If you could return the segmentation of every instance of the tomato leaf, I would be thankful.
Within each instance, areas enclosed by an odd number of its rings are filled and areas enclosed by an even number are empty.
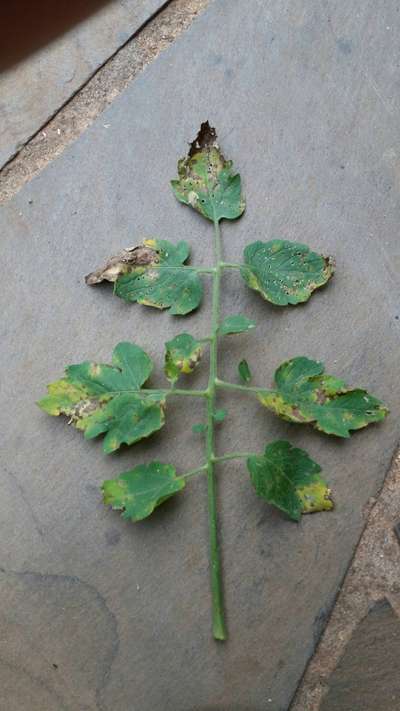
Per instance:
[[[222,422],[226,418],[227,412],[225,409],[219,409],[214,412],[213,418],[215,422]]]
[[[192,431],[193,433],[198,434],[204,433],[207,429],[207,425],[206,425],[202,423],[197,423],[192,426]]]
[[[179,378],[180,374],[191,374],[200,361],[204,348],[204,344],[196,339],[188,333],[183,333],[178,335],[171,340],[165,343],[165,362],[164,371],[168,380],[173,383]]]
[[[286,441],[276,441],[266,446],[264,454],[249,456],[247,463],[252,483],[258,495],[269,503],[284,511],[293,521],[299,521],[302,514],[330,510],[334,507],[330,490],[324,480],[320,475],[321,467],[309,457],[306,451],[295,447]]]
[[[383,420],[389,412],[383,403],[363,389],[349,389],[342,380],[324,373],[324,364],[304,357],[298,357],[282,363],[275,373],[276,390],[261,392],[257,395],[263,404],[284,419],[298,423],[311,423],[320,431],[341,437],[349,438],[351,430],[356,430],[364,427],[371,423]]]
[[[64,378],[48,385],[48,395],[38,402],[39,407],[49,414],[56,416],[63,414],[69,417],[69,423],[82,430],[86,439],[90,439],[106,432],[103,448],[106,453],[110,453],[118,449],[122,443],[130,445],[160,429],[164,423],[165,398],[161,393],[140,391],[141,387],[149,377],[153,367],[152,361],[146,353],[135,344],[124,342],[117,344],[112,357],[112,366],[87,361],[77,365],[71,365],[66,368]]]
[[[258,241],[248,245],[244,251],[244,259],[245,263],[241,268],[242,277],[249,287],[259,292],[268,301],[276,305],[282,306],[290,304],[294,305],[308,300],[313,291],[324,285],[334,275],[334,263],[331,258],[322,256],[312,251],[304,244],[282,240],[273,240],[269,242]]]
[[[241,182],[240,175],[232,173],[232,161],[226,161],[219,148],[215,129],[209,126],[208,121],[202,124],[196,139],[191,144],[188,156],[178,161],[178,179],[170,181],[175,197],[181,202],[192,207],[202,215],[211,221],[224,219],[236,219],[242,214],[245,208],[245,202],[241,194]]]
[[[252,377],[251,373],[250,368],[247,361],[245,359],[241,359],[243,360],[239,363],[238,368],[239,375],[242,381],[247,384],[251,381]]]
[[[195,269],[184,265],[189,256],[190,250],[189,245],[183,241],[175,245],[163,240],[149,240],[144,241],[142,247],[151,250],[153,254],[152,260],[145,264],[131,267],[128,271],[117,278],[114,289],[116,295],[128,302],[135,302],[160,309],[168,309],[171,315],[185,315],[198,307],[202,300],[203,294],[203,286],[200,278]]]
[[[224,318],[218,330],[220,335],[225,335],[236,334],[248,331],[256,327],[256,322],[242,315],[232,315]]]
[[[138,465],[131,470],[121,474],[116,479],[104,481],[102,487],[104,505],[110,505],[113,509],[122,510],[122,517],[134,521],[139,521],[151,515],[155,508],[185,487],[185,481],[183,477],[177,477],[173,466],[154,461],[147,465]]]

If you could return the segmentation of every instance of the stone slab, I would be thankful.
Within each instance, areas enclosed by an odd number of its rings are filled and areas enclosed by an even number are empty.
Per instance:
[[[0,74],[0,169],[37,130],[74,94],[105,61],[121,46],[164,4],[164,0],[114,0],[60,37],[14,66]]]
[[[386,711],[398,711],[400,704],[400,681],[399,674],[400,642],[400,621],[387,600],[381,600],[374,605],[368,614],[355,630],[337,667],[329,681],[329,690],[321,705],[321,711],[375,711],[379,709]]]
[[[9,691],[8,710],[55,711],[127,711],[285,711],[318,639],[362,529],[364,505],[379,490],[398,439],[400,371],[399,348],[399,155],[395,61],[400,18],[394,0],[378,16],[373,1],[330,2],[330,15],[320,0],[251,2],[215,1],[180,39],[142,74],[89,130],[1,210],[3,390],[1,416],[2,447],[0,543],[2,644],[0,678]],[[269,384],[276,366],[286,358],[303,354],[325,361],[330,372],[369,389],[388,403],[393,413],[382,426],[373,426],[344,442],[280,421],[244,395],[220,398],[230,414],[220,431],[218,448],[261,451],[267,440],[288,437],[321,463],[335,493],[336,511],[307,517],[298,526],[287,521],[255,497],[242,464],[229,464],[219,469],[219,494],[229,642],[216,645],[210,634],[205,480],[195,477],[182,496],[165,504],[152,518],[134,527],[102,507],[98,489],[101,481],[155,456],[186,471],[202,462],[201,439],[191,434],[190,425],[201,418],[201,403],[172,404],[165,429],[150,440],[109,458],[102,455],[100,442],[86,442],[62,421],[42,414],[34,405],[48,382],[58,377],[64,364],[92,358],[106,361],[118,340],[135,339],[157,360],[154,383],[161,383],[163,341],[185,329],[197,335],[207,333],[210,299],[197,314],[181,320],[144,307],[125,305],[105,288],[88,289],[81,278],[108,255],[149,235],[192,242],[195,263],[210,263],[212,227],[174,200],[168,186],[179,158],[205,117],[219,128],[221,146],[242,173],[248,208],[240,222],[222,225],[226,259],[239,259],[246,242],[276,236],[304,241],[337,259],[335,280],[304,306],[282,310],[267,305],[230,273],[225,277],[224,313],[242,312],[257,319],[258,329],[228,342],[221,352],[222,376],[235,379],[238,360],[245,356],[254,370],[254,384]],[[198,386],[205,371],[192,380]]]

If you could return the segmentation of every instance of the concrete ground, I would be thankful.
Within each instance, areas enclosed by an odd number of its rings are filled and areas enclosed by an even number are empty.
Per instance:
[[[197,16],[207,7],[209,0],[173,0],[167,3],[153,0],[139,3],[141,20],[157,6],[163,8],[127,41],[125,27],[123,44],[115,52],[116,34],[113,23],[120,27],[127,12],[133,17],[137,17],[136,0],[127,3],[114,2],[102,12],[107,14],[107,23],[102,35],[102,58],[104,62],[96,71],[87,60],[83,68],[81,54],[76,48],[81,30],[76,29],[68,39],[63,38],[60,49],[56,43],[50,49],[42,50],[49,62],[61,62],[57,71],[65,73],[62,89],[56,96],[51,95],[52,103],[44,105],[50,120],[40,123],[38,119],[44,115],[40,89],[43,74],[40,69],[40,56],[32,68],[30,59],[8,72],[0,82],[0,87],[5,97],[7,86],[14,97],[14,103],[0,107],[2,119],[1,150],[10,159],[0,172],[0,202],[7,200],[38,172],[63,151],[68,144],[75,140],[128,85],[151,62],[186,30]],[[29,93],[29,101],[34,104],[34,110],[28,119],[23,120],[23,131],[15,122],[22,119],[15,109],[26,102],[27,85],[32,81],[36,90]],[[97,36],[99,18],[85,22],[85,32],[89,31],[93,44],[100,42]],[[74,78],[74,91],[67,95],[69,73],[71,73],[71,55],[75,60],[72,71]],[[63,66],[62,59],[67,52],[69,57],[69,65]],[[53,75],[45,78],[53,90]],[[33,131],[31,139],[24,142],[23,137]],[[132,31],[132,19],[127,27]],[[57,96],[61,103],[55,107]],[[23,143],[16,149],[15,143]],[[15,158],[10,155],[17,150]],[[22,73],[23,81],[18,80]],[[108,50],[109,58],[105,56]]]
[[[73,25],[52,41],[42,38],[44,45],[2,71],[0,78],[0,95],[3,99],[0,105],[0,167],[10,160],[18,151],[87,81],[122,44],[131,39],[141,28],[163,5],[162,0],[137,0],[129,3],[114,1],[101,6],[85,20]],[[38,28],[31,27],[25,41],[34,35]],[[24,18],[19,17],[21,25]],[[42,12],[47,11],[44,5]]]
[[[288,2],[176,0],[165,7],[117,51],[110,43],[110,59],[73,95],[48,123],[41,125],[0,172],[2,261],[5,272],[2,347],[10,376],[5,383],[3,413],[1,577],[2,641],[0,676],[9,711],[103,710],[230,711],[329,711],[330,686],[347,645],[374,602],[384,599],[400,614],[398,574],[400,547],[392,526],[400,520],[399,463],[393,456],[398,442],[399,362],[399,217],[398,92],[395,68],[400,18],[394,1],[378,14],[374,2]],[[159,360],[164,340],[185,328],[199,334],[207,328],[207,306],[183,323],[138,307],[125,308],[104,290],[93,294],[82,282],[82,276],[110,253],[149,234],[192,242],[197,263],[210,260],[208,227],[173,201],[167,183],[200,121],[207,117],[218,126],[223,147],[242,173],[248,204],[247,215],[236,225],[223,226],[226,254],[238,260],[245,243],[275,235],[301,240],[337,257],[336,281],[307,305],[281,315],[227,278],[225,310],[241,310],[257,318],[257,332],[234,342],[224,356],[226,377],[231,377],[242,354],[252,363],[255,382],[268,384],[277,363],[301,352],[325,361],[330,369],[355,384],[365,385],[388,402],[393,413],[383,426],[369,428],[344,444],[279,422],[240,397],[229,403],[230,417],[221,434],[221,452],[239,442],[260,451],[266,439],[287,436],[322,462],[335,491],[335,513],[308,517],[296,528],[253,499],[240,466],[221,468],[220,497],[226,592],[230,639],[223,648],[210,641],[204,484],[196,481],[181,505],[168,507],[144,527],[132,527],[101,507],[98,482],[154,455],[150,441],[109,460],[61,423],[42,417],[32,404],[66,363],[92,357],[107,360],[116,341],[131,337]],[[159,457],[183,467],[194,466],[203,454],[186,423],[201,413],[183,409],[153,443]],[[349,687],[342,711],[357,711],[357,691]]]

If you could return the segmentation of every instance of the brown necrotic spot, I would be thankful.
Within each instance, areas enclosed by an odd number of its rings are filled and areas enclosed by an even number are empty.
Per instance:
[[[296,419],[300,421],[305,422],[307,421],[307,418],[303,416],[298,407],[294,406],[292,408],[292,414]]]
[[[98,409],[102,405],[96,400],[90,399],[80,401],[76,404],[70,414],[70,418],[67,424],[73,424],[84,418],[91,414]]]
[[[217,136],[215,128],[211,127],[208,121],[202,123],[199,131],[194,141],[190,145],[189,153],[188,154],[189,158],[194,156],[195,154],[204,149],[209,149],[213,147],[217,147]]]
[[[143,244],[135,247],[123,249],[118,255],[110,257],[104,265],[85,277],[86,284],[90,285],[94,285],[104,281],[114,282],[122,275],[128,273],[136,267],[141,267],[152,266],[159,263],[159,253],[147,245]]]

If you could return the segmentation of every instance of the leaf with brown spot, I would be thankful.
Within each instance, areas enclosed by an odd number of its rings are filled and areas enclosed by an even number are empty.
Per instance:
[[[203,216],[212,221],[219,221],[223,219],[235,219],[241,216],[245,208],[245,202],[241,192],[241,179],[239,174],[232,174],[232,161],[226,161],[219,148],[215,129],[207,121],[202,123],[198,135],[191,144],[188,156],[178,161],[178,179],[170,181],[172,188],[177,199],[181,202],[192,207]]]
[[[267,445],[263,454],[250,456],[247,461],[250,477],[257,494],[266,501],[283,511],[293,520],[297,522],[301,519],[301,514],[332,510],[334,506],[330,489],[321,475],[321,467],[311,459],[306,451],[295,447],[287,441],[276,441]]]
[[[182,333],[165,343],[165,362],[164,371],[167,378],[170,382],[175,383],[181,374],[188,374],[192,373],[200,361],[204,348],[204,343],[196,339],[188,333]]]
[[[295,242],[275,239],[269,242],[258,241],[250,244],[244,250],[245,263],[241,266],[241,273],[242,277],[249,287],[259,292],[265,300],[279,306],[294,305],[307,301],[313,292],[327,283],[334,273],[334,261],[329,257],[324,257],[310,250],[308,246]]]
[[[262,404],[285,420],[298,423],[311,423],[320,431],[342,437],[348,438],[351,431],[361,429],[369,424],[383,420],[389,412],[383,403],[362,389],[350,389],[342,380],[324,373],[324,365],[320,362],[314,361],[304,357],[297,357],[283,363],[275,373],[276,390],[260,391],[258,396]]]
[[[184,315],[189,313],[200,305],[203,295],[203,287],[202,282],[195,268],[185,265],[190,253],[190,247],[184,240],[175,245],[165,240],[145,240],[143,246],[152,250],[156,256],[152,258],[151,263],[140,266],[136,265],[117,279],[114,289],[116,295],[128,302],[135,302],[160,309],[169,309],[169,313],[173,315]]]
[[[160,429],[164,423],[165,397],[156,391],[148,393],[140,389],[149,376],[153,367],[151,359],[141,348],[131,343],[119,343],[114,350],[111,365],[86,362],[66,367],[65,378],[48,385],[48,395],[38,402],[39,407],[50,415],[57,416],[64,413],[69,419],[69,423],[83,431],[86,439],[91,439],[105,433],[103,449],[108,454],[118,449],[122,443],[130,445]]]
[[[102,487],[104,505],[110,505],[113,509],[122,511],[122,517],[134,521],[140,521],[152,514],[154,509],[183,489],[185,485],[184,477],[177,477],[175,468],[171,465],[161,463],[157,460],[146,464],[139,464],[131,470],[121,474],[115,479],[104,481]]]

